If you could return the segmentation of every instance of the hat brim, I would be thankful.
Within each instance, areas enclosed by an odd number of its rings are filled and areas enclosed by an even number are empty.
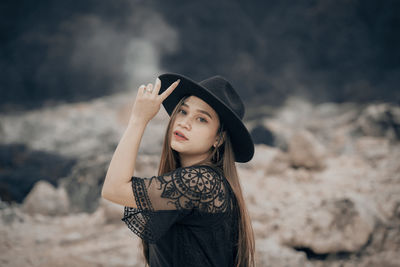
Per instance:
[[[170,117],[178,102],[185,96],[192,95],[199,97],[212,107],[217,113],[223,123],[224,127],[229,133],[233,148],[236,162],[247,162],[251,160],[254,154],[254,143],[250,134],[240,118],[216,96],[209,91],[209,90],[198,83],[183,75],[174,73],[167,73],[159,76],[161,83],[159,94],[161,94],[174,82],[180,78],[180,83],[166,99],[162,103]]]

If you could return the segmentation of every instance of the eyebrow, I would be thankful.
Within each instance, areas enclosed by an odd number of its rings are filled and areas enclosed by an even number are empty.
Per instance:
[[[196,111],[204,114],[207,115],[212,119],[213,119],[211,115],[206,111],[205,110],[197,109]],[[190,108],[188,107],[190,106],[185,103],[184,103],[181,105]]]

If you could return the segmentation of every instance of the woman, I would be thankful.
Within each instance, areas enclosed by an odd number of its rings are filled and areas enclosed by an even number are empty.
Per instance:
[[[254,155],[254,145],[249,133],[242,121],[244,114],[244,104],[229,82],[220,76],[215,76],[198,83],[182,75],[169,73],[158,77],[155,84],[142,85],[138,90],[128,126],[116,149],[111,161],[102,190],[102,197],[111,201],[125,206],[123,220],[132,231],[142,239],[143,251],[146,261],[151,266],[217,266],[254,266],[254,237],[251,223],[244,200],[236,168],[235,162],[248,162]],[[164,140],[158,175],[147,179],[133,176],[139,144],[147,123],[157,114],[162,103],[170,117]]]

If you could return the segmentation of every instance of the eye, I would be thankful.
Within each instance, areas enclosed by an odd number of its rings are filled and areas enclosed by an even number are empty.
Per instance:
[[[204,118],[202,117],[197,118],[200,119],[200,122],[205,123],[209,122]],[[179,109],[178,113],[181,113],[185,115],[188,113],[183,109]]]

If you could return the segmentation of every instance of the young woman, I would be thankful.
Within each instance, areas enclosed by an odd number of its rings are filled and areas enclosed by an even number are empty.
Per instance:
[[[102,190],[102,197],[108,200],[125,206],[123,220],[132,231],[142,239],[143,251],[147,263],[150,267],[183,266],[213,266],[217,267],[248,266],[255,266],[255,243],[250,219],[243,197],[235,162],[248,162],[254,155],[254,146],[251,136],[242,121],[244,114],[244,105],[230,83],[221,76],[215,76],[198,83],[182,75],[170,73],[159,76],[154,85],[141,86],[138,91],[127,128],[120,141],[112,158]],[[139,144],[146,126],[159,110],[162,103],[170,117],[166,132],[157,176],[146,178],[133,176]]]

